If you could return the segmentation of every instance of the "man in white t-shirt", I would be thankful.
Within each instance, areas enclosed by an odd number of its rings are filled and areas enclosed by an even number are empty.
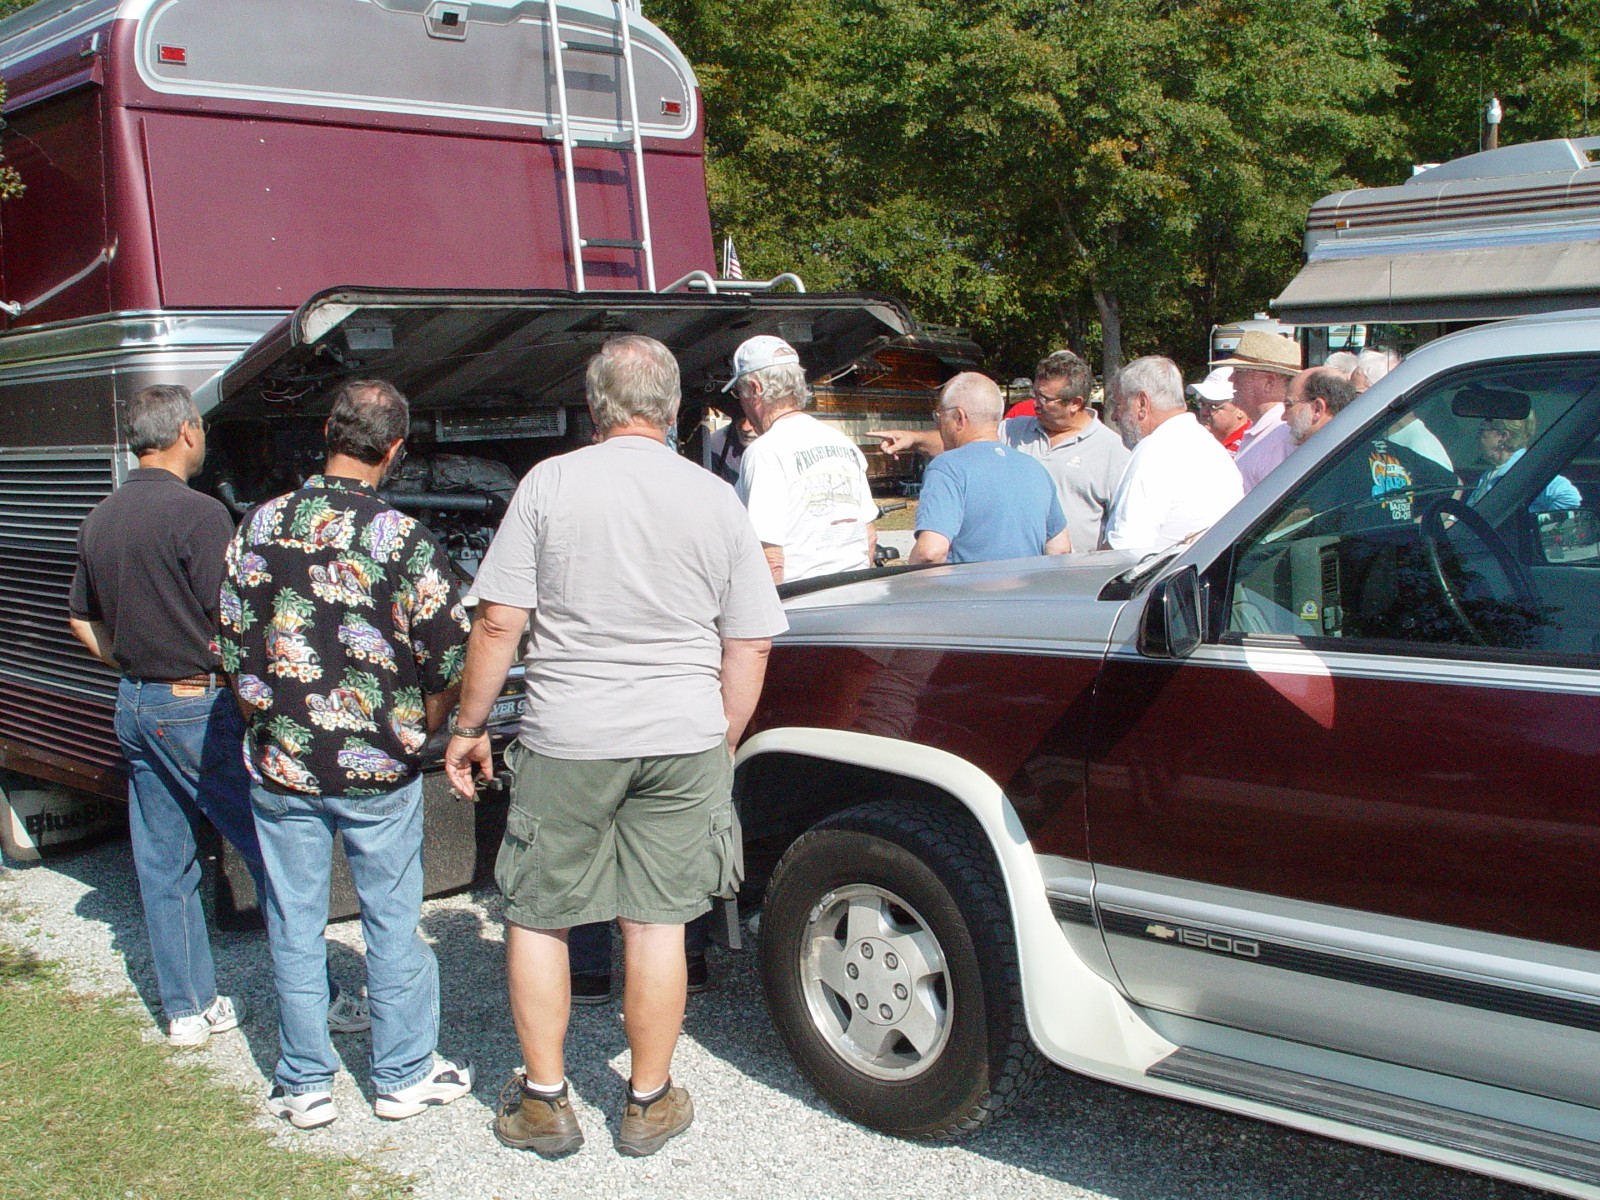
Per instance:
[[[1133,452],[1111,503],[1104,543],[1112,549],[1146,552],[1164,549],[1187,540],[1210,527],[1243,496],[1242,480],[1231,456],[1186,408],[1181,374],[1175,364],[1164,357],[1147,356],[1122,367],[1107,390],[1107,418]]]
[[[671,1084],[670,1067],[685,1008],[684,925],[736,890],[741,870],[731,793],[733,752],[760,695],[771,638],[788,627],[755,533],[729,487],[666,446],[680,403],[680,372],[669,350],[655,339],[630,334],[609,340],[588,366],[586,392],[599,443],[539,462],[521,482],[470,591],[479,604],[444,768],[456,790],[471,796],[474,773],[493,776],[486,722],[532,618],[525,659],[525,704],[520,736],[508,753],[514,774],[510,811],[494,874],[506,900],[508,978],[512,1013],[526,1066],[493,1125],[502,1144],[554,1156],[572,1152],[584,1141],[567,1094],[564,1051],[570,1004],[567,933],[573,927],[619,919],[624,939],[626,1029],[632,1068],[616,1144],[625,1155],[648,1156],[689,1126],[694,1111],[686,1089]]]
[[[864,455],[849,439],[803,411],[812,399],[796,350],[781,338],[761,334],[742,343],[732,357],[733,377],[723,390],[734,392],[758,435],[744,452],[736,491],[746,506],[776,583],[871,567],[875,551],[877,508],[871,494]]]

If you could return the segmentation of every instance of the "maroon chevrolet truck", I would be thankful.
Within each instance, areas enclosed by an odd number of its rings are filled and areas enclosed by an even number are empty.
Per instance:
[[[1578,1196],[1600,1197],[1600,330],[1591,311],[1488,325],[1429,344],[1341,414],[1195,543],[1141,557],[1112,552],[930,569],[797,586],[736,782],[754,888],[765,888],[759,948],[765,991],[782,1036],[816,1088],[851,1118],[904,1135],[943,1138],[977,1126],[1021,1095],[1046,1060],[1095,1077]]]

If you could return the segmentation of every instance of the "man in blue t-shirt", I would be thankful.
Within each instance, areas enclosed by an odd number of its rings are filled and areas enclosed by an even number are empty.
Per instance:
[[[999,441],[999,423],[1005,406],[996,383],[980,373],[968,372],[954,376],[942,389],[933,416],[945,452],[932,459],[925,470],[916,524],[917,538],[908,559],[912,563],[962,563],[1067,553],[1072,549],[1064,515],[1052,480],[1042,465]]]

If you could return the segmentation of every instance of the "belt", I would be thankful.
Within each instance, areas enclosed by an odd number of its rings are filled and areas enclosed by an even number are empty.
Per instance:
[[[227,685],[227,678],[222,672],[212,672],[192,675],[181,679],[154,681],[171,686],[190,686],[210,688],[220,688]]]

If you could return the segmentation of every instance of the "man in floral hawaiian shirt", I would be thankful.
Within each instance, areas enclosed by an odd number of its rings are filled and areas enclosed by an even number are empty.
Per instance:
[[[428,530],[380,500],[376,485],[402,455],[410,416],[405,398],[389,383],[361,379],[338,389],[325,430],[328,453],[325,472],[249,513],[229,549],[220,607],[221,653],[251,727],[246,740],[253,809],[267,876],[266,914],[280,1008],[280,1056],[267,1109],[303,1129],[335,1119],[330,1083],[338,1065],[327,1036],[324,942],[333,836],[341,833],[363,917],[372,1023],[372,1076],[377,1116],[401,1120],[470,1091],[471,1064],[435,1058],[439,1006],[437,960],[416,932],[422,896],[422,786],[419,755],[429,731],[441,725],[453,704],[464,663],[467,620],[450,581],[447,556]]]

